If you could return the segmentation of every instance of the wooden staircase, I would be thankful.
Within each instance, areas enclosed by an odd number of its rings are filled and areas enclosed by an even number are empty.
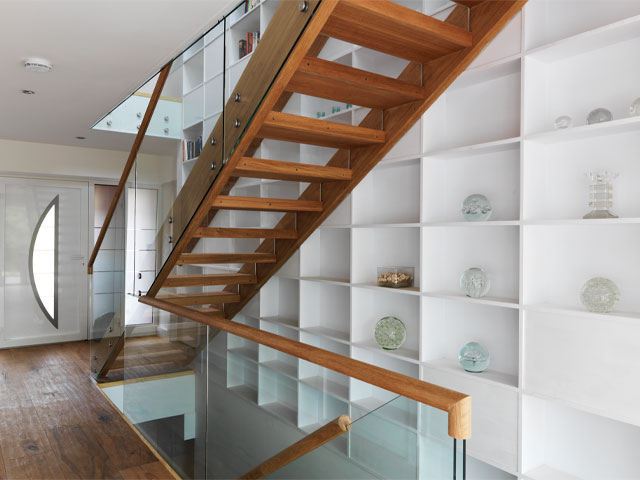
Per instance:
[[[198,206],[194,215],[183,221],[184,233],[174,247],[147,295],[175,304],[192,307],[207,314],[231,318],[246,304],[384,156],[522,7],[527,0],[462,0],[446,21],[437,20],[387,0],[318,0],[308,2],[315,11],[229,158],[217,176],[206,185],[209,158],[214,158],[215,128],[174,207],[174,216],[185,209],[180,203],[190,195],[197,198]],[[329,36],[410,61],[405,69],[393,78],[316,58]],[[282,111],[293,92],[371,108],[358,127],[290,114]],[[263,138],[339,149],[324,166],[252,157]],[[310,183],[298,199],[245,197],[228,195],[238,178],[255,178]],[[219,210],[241,210],[286,213],[274,228],[216,228],[208,225]],[[263,239],[256,251],[235,253],[190,253],[194,245],[203,238]],[[243,264],[237,272],[214,274],[172,274],[177,265]],[[277,34],[270,25],[243,76],[255,75]],[[193,293],[160,293],[162,288],[224,286],[222,290]],[[245,95],[243,77],[231,97]],[[293,9],[297,9],[297,2],[283,2],[279,9]],[[298,13],[282,13],[283,19]]]

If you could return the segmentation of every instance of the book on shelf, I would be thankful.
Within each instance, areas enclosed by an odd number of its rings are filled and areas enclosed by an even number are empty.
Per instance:
[[[257,46],[260,40],[260,31],[255,31],[253,32],[246,32],[246,39],[239,40],[239,57],[240,59],[249,54],[253,52]]]
[[[261,1],[262,0],[245,0],[244,5],[244,12],[246,13],[256,7]]]
[[[182,140],[182,161],[190,160],[199,156],[202,150],[203,143],[201,135],[195,141],[191,140]]]
[[[245,40],[239,40],[239,58],[242,58],[247,55],[247,41]]]

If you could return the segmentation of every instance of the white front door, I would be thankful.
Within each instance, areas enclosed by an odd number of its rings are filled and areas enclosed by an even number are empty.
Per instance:
[[[0,244],[0,271],[3,276],[0,298],[0,347],[18,346],[87,339],[87,281],[86,268],[88,220],[88,185],[82,182],[33,180],[6,178],[0,178]]]

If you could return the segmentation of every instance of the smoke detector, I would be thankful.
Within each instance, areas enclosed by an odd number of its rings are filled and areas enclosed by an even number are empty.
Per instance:
[[[53,67],[51,63],[47,60],[39,58],[30,58],[25,61],[25,69],[29,71],[35,72],[42,73],[50,72]]]

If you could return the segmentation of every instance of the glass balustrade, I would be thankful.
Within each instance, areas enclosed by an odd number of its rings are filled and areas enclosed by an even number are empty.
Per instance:
[[[166,321],[152,336],[143,325],[128,327],[124,356],[124,382],[102,389],[182,478],[238,478],[262,465],[266,461],[305,438],[314,438],[313,432],[343,415],[350,418],[350,431],[337,434],[327,443],[284,465],[274,468],[267,478],[350,478],[439,479],[464,478],[462,442],[458,442],[458,453],[453,439],[447,436],[447,413],[237,336],[173,315],[168,315]],[[254,327],[259,321],[242,315],[237,321]]]

